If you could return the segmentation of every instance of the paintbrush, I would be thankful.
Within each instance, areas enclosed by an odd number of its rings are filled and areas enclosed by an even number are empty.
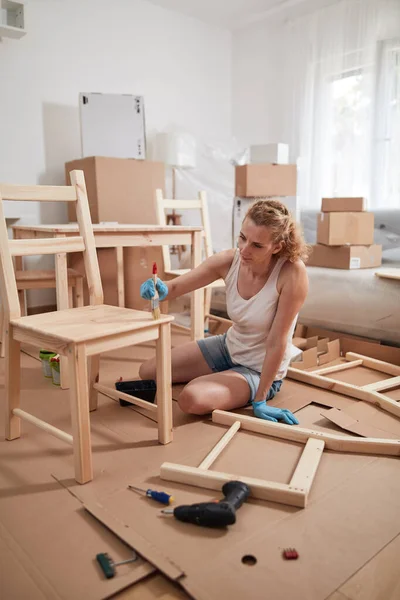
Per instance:
[[[153,298],[151,300],[151,309],[152,315],[155,320],[160,318],[161,315],[159,305],[159,295],[157,289],[157,265],[155,261],[153,264],[153,270],[152,277],[154,284],[155,290],[155,294]]]

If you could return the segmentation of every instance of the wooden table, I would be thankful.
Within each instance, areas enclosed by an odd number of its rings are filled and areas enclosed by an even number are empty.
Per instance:
[[[115,248],[116,252],[117,271],[116,272],[119,306],[125,306],[123,250],[124,247],[140,247],[170,245],[185,245],[192,246],[191,265],[193,269],[201,263],[202,234],[202,227],[145,225],[136,224],[93,224],[96,248]],[[55,225],[34,225],[28,226],[16,225],[12,227],[14,239],[22,239],[42,237],[64,237],[77,235],[79,231],[76,223]],[[191,339],[196,340],[204,337],[204,291],[200,289],[191,293]],[[67,286],[57,285],[57,309],[64,309],[70,306]],[[63,281],[59,276],[67,266],[67,258],[64,254],[55,256],[55,264],[57,280]],[[23,270],[23,257],[16,257],[16,270]],[[61,387],[68,387],[67,381]]]

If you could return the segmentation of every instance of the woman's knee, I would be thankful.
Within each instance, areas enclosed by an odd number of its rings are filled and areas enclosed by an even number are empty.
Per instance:
[[[178,399],[178,404],[183,412],[190,414],[200,415],[207,414],[211,410],[204,404],[204,392],[201,391],[200,386],[188,384],[182,391]]]
[[[155,380],[156,376],[156,368],[154,359],[150,359],[141,364],[141,365],[139,369],[139,377],[144,380],[148,379],[153,380]]]

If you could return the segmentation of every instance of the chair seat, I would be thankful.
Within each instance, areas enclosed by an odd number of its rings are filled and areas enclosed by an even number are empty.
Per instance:
[[[177,269],[175,270],[171,270],[165,271],[165,275],[177,277],[185,274],[189,272],[190,272],[191,269]],[[207,285],[206,287],[209,288],[225,287],[225,282],[223,279],[219,279]]]
[[[155,324],[166,323],[174,320],[173,316],[162,314],[159,320],[155,321],[150,312],[136,310],[115,306],[100,305],[81,307],[27,316],[11,320],[11,325],[15,328],[43,336],[69,343],[78,343],[118,334],[153,328]]]
[[[38,280],[47,281],[55,281],[56,273],[55,275],[55,270],[26,270],[20,270],[15,272],[16,282],[31,282],[33,283]],[[83,275],[77,271],[73,269],[69,268],[67,271],[68,279],[84,279]]]

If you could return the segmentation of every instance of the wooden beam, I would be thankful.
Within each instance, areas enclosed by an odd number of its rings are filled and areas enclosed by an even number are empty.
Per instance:
[[[400,376],[400,366],[376,359],[355,353],[351,352],[346,352],[346,360],[350,360],[363,359],[363,366],[372,369],[395,376]]]
[[[157,405],[145,401],[145,400],[132,396],[128,394],[103,385],[98,383],[94,383],[93,388],[104,395],[105,395],[118,401],[120,399],[124,400],[130,403],[141,407],[151,412],[157,412]]]
[[[313,483],[323,452],[325,444],[324,440],[312,438],[309,438],[307,442],[304,450],[289,484],[292,488],[305,490],[307,495]]]
[[[235,421],[227,432],[223,436],[210,452],[203,460],[200,464],[198,468],[206,470],[210,467],[222,451],[231,440],[239,429],[241,424],[240,421]]]
[[[314,374],[323,375],[330,373],[337,372],[363,365],[363,360],[355,360],[335,365],[329,367],[325,367],[314,370],[309,372]]]
[[[211,471],[183,465],[170,463],[162,463],[160,470],[160,475],[161,479],[208,489],[216,490],[220,491],[225,483],[234,480],[239,480],[249,486],[251,497],[269,501],[281,503],[304,508],[306,504],[306,495],[304,491],[297,490],[286,484],[272,482],[245,476],[239,476],[234,474],[221,472]]]
[[[65,432],[30,414],[21,409],[17,408],[12,411],[14,415],[18,416],[22,419],[27,421],[36,426],[56,437],[72,445],[73,443],[73,436]]]
[[[74,186],[55,186],[47,185],[41,186],[39,185],[31,186],[0,184],[0,194],[4,200],[25,201],[44,201],[54,202],[77,201],[77,193]]]
[[[288,377],[295,380],[340,394],[342,394],[371,403],[392,414],[400,418],[400,404],[393,400],[377,392],[365,390],[359,387],[349,383],[339,381],[313,373],[289,367],[287,373]]]
[[[380,455],[400,456],[400,440],[396,440],[375,438],[356,438],[323,432],[306,428],[271,422],[253,417],[219,410],[214,410],[212,414],[212,421],[216,423],[229,426],[237,420],[241,421],[241,429],[286,440],[305,444],[309,438],[315,438],[324,441],[327,449],[336,451]]]
[[[82,236],[71,236],[73,237],[59,238],[18,239],[9,241],[10,252],[12,256],[27,256],[51,254],[77,252],[81,252],[85,251],[85,245]]]
[[[400,386],[400,376],[396,376],[398,377],[394,377],[376,382],[362,386],[362,389],[370,391],[379,391],[392,389]]]

